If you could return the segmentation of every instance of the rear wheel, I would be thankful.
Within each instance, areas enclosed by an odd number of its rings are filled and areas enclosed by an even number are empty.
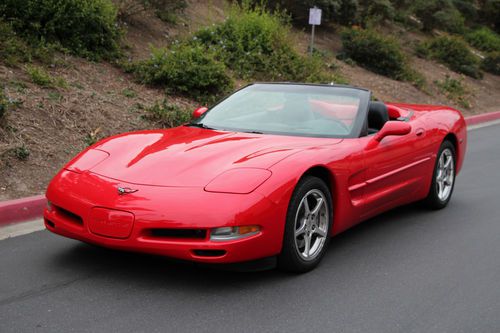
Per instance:
[[[436,209],[441,209],[447,206],[450,199],[454,188],[456,172],[455,170],[456,158],[455,147],[451,142],[446,140],[442,144],[438,153],[434,170],[432,182],[430,190],[425,202],[429,208]]]
[[[300,180],[292,196],[288,209],[282,251],[278,258],[278,267],[284,270],[296,272],[305,272],[310,270],[317,266],[326,251],[329,241],[329,235],[332,218],[332,202],[330,192],[326,184],[321,179],[311,176],[307,176]]]

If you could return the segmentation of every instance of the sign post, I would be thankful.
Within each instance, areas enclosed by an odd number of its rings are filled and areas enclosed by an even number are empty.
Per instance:
[[[309,17],[309,24],[312,25],[311,40],[311,42],[309,50],[311,57],[313,54],[314,47],[315,27],[316,25],[320,25],[321,23],[322,10],[318,8],[316,6],[312,8],[310,8]]]

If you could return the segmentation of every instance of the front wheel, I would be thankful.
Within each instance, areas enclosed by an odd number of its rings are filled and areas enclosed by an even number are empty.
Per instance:
[[[432,182],[430,190],[425,202],[428,207],[434,209],[441,209],[447,206],[450,199],[454,188],[456,172],[455,168],[456,160],[455,146],[449,141],[444,141],[441,146],[438,154],[434,170]]]
[[[327,185],[321,179],[311,176],[307,176],[300,180],[294,191],[288,208],[282,252],[278,257],[278,265],[281,269],[294,272],[305,272],[310,270],[317,266],[326,251],[329,241],[330,226],[332,219],[332,204],[331,195]]]

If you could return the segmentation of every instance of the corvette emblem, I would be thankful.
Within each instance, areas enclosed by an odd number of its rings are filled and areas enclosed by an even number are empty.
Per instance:
[[[117,190],[118,190],[118,194],[121,195],[129,194],[134,193],[138,191],[137,189],[133,189],[126,187],[118,187]]]

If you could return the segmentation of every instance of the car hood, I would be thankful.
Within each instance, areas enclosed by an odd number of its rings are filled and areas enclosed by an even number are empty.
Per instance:
[[[338,143],[343,140],[330,138],[325,139],[272,135],[267,135],[209,130],[184,126],[166,130],[145,131],[129,133],[109,138],[97,144],[92,148],[108,152],[109,156],[87,171],[124,182],[146,185],[167,186],[204,186],[221,173],[234,168],[268,168],[289,156],[301,150],[311,148],[320,145],[329,145]]]

